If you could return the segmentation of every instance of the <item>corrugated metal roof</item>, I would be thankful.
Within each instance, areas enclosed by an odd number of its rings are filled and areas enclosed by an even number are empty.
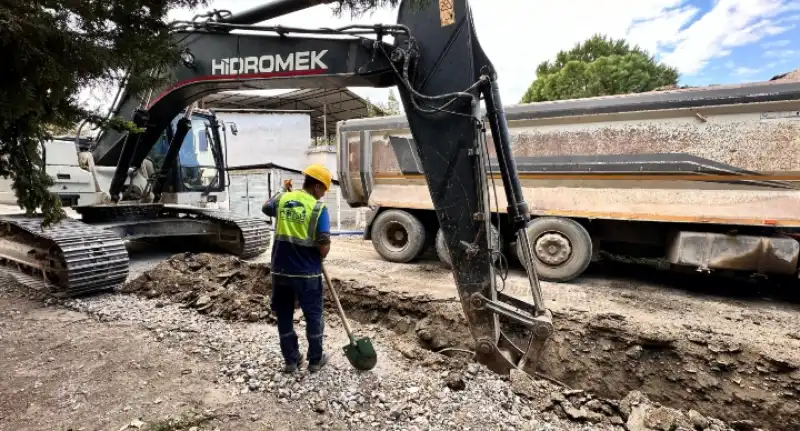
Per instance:
[[[277,169],[296,174],[302,175],[302,171],[300,170],[287,167],[272,163],[265,163],[263,164],[259,164],[240,166],[235,167],[226,169],[227,171],[232,173],[255,170]],[[338,186],[340,184],[338,180],[332,179],[331,181],[333,184]]]
[[[323,137],[324,133],[323,118],[327,118],[327,129],[329,135],[335,134],[337,121],[364,118],[368,116],[367,101],[348,89],[301,89],[275,95],[261,95],[232,92],[217,93],[204,98],[202,106],[207,109],[257,109],[280,110],[300,110],[311,111],[312,136]],[[380,112],[380,108],[374,108]]]

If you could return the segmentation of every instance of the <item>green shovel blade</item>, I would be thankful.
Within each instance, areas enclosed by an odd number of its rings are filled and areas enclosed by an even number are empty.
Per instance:
[[[359,370],[366,371],[371,370],[377,363],[377,355],[370,340],[366,338],[358,338],[360,339],[355,339],[349,344],[343,347],[345,355],[353,367]]]

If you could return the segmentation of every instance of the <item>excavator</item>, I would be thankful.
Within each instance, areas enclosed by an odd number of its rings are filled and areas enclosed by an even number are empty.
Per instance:
[[[133,122],[144,131],[136,133],[105,130],[98,138],[93,154],[98,163],[115,165],[108,192],[110,203],[77,207],[83,220],[67,220],[42,230],[33,218],[7,217],[0,219],[6,228],[5,242],[35,244],[51,267],[62,272],[61,286],[65,291],[89,284],[92,288],[119,282],[117,271],[128,261],[118,235],[97,225],[138,219],[167,220],[173,230],[196,221],[212,221],[239,254],[247,254],[255,241],[245,233],[248,220],[230,218],[210,210],[176,207],[157,200],[190,122],[186,117],[180,119],[153,184],[156,202],[144,202],[123,192],[133,170],[138,170],[175,117],[194,102],[212,93],[231,90],[364,87],[396,87],[400,96],[451,260],[453,274],[463,311],[475,341],[477,360],[496,372],[506,374],[512,369],[532,371],[553,331],[552,314],[545,306],[534,265],[526,264],[532,303],[503,293],[497,286],[503,279],[496,257],[501,252],[491,239],[491,187],[485,168],[489,155],[485,125],[479,104],[483,100],[514,231],[518,233],[523,262],[531,262],[531,246],[524,231],[531,218],[511,153],[509,132],[495,69],[479,42],[468,0],[401,0],[396,23],[312,29],[257,24],[333,0],[275,0],[239,13],[216,10],[173,24],[172,31],[182,50],[173,70],[165,72],[172,82],[144,98],[123,92],[112,113]],[[509,336],[500,323],[524,329],[525,337]]]
[[[159,245],[176,246],[180,251],[219,250],[247,259],[266,252],[269,236],[268,225],[261,219],[244,217],[233,212],[219,209],[219,204],[228,196],[221,133],[226,129],[213,112],[189,106],[173,117],[143,160],[125,170],[125,180],[117,200],[111,200],[109,190],[117,169],[117,162],[109,166],[107,150],[105,164],[98,163],[100,141],[59,137],[42,143],[45,171],[55,182],[48,190],[60,199],[62,206],[74,210],[80,220],[69,217],[53,226],[42,230],[41,218],[20,214],[0,216],[0,263],[13,268],[17,279],[24,276],[26,283],[55,296],[73,296],[111,289],[127,279],[130,265],[126,241],[156,240]],[[0,179],[0,204],[14,204],[11,179]]]

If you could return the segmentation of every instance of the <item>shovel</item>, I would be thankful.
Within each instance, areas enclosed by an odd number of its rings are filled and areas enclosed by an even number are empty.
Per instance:
[[[350,343],[342,347],[348,360],[354,368],[363,371],[371,370],[377,364],[377,355],[369,338],[356,338],[353,334],[339,300],[337,293],[332,284],[326,270],[323,265],[322,270],[326,282],[329,287],[336,305],[337,310],[349,339]]]

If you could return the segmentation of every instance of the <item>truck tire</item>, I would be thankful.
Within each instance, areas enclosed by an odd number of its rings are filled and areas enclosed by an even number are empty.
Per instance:
[[[443,234],[442,229],[438,229],[435,239],[435,247],[437,255],[442,264],[448,269],[452,269],[452,263]],[[498,250],[503,251],[499,230],[492,224],[492,233],[498,244],[501,244]],[[499,257],[495,258],[499,260]]]
[[[526,230],[531,245],[536,271],[540,279],[553,282],[562,282],[571,280],[579,276],[586,270],[592,259],[592,239],[587,230],[580,224],[570,219],[554,217],[542,217],[531,220]],[[522,262],[522,254],[519,241],[512,247],[517,261]]]
[[[378,215],[371,228],[371,235],[373,246],[383,258],[391,262],[406,263],[415,259],[425,251],[426,239],[427,235],[423,224],[417,217],[403,210],[389,210]]]
[[[441,228],[437,230],[437,232],[435,239],[435,249],[438,257],[443,266],[448,269],[452,269],[452,264],[451,260],[446,243],[444,238],[442,229]]]

